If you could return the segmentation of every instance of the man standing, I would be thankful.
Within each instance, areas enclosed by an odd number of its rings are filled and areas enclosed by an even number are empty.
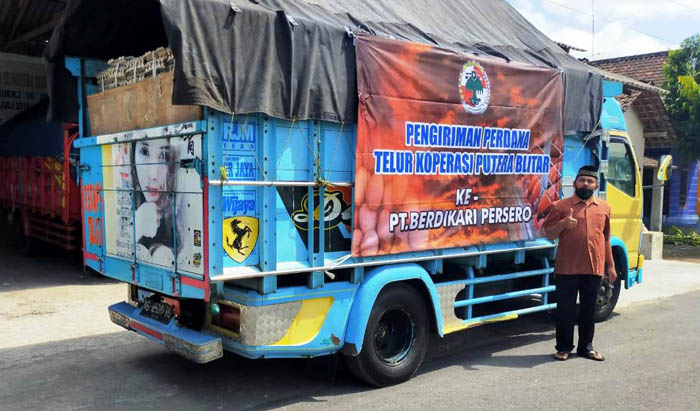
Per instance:
[[[594,166],[585,166],[580,168],[574,182],[575,194],[553,203],[544,223],[544,228],[550,241],[559,238],[559,242],[555,266],[557,299],[556,350],[555,359],[565,361],[574,347],[573,340],[577,295],[580,295],[580,311],[578,319],[579,336],[577,354],[582,357],[602,362],[605,358],[593,348],[595,302],[604,274],[613,284],[617,277],[610,242],[610,208],[607,203],[592,195],[598,188],[598,172]]]

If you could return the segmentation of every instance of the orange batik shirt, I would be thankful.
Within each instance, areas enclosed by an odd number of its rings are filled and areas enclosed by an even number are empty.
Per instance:
[[[576,227],[563,230],[560,235],[555,266],[555,274],[592,274],[601,276],[605,274],[606,265],[614,265],[610,240],[610,206],[603,200],[593,197],[585,201],[575,195],[553,203],[543,225],[546,231],[551,229],[557,222],[566,217],[571,209],[573,217],[578,222]]]

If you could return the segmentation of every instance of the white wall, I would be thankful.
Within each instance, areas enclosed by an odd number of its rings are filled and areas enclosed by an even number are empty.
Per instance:
[[[643,166],[643,158],[645,145],[643,125],[634,111],[634,108],[630,108],[624,113],[624,116],[629,136],[633,147],[634,147],[635,153],[640,171]]]

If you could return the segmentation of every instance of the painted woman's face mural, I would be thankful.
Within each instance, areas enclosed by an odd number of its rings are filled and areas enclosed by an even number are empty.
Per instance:
[[[148,136],[129,133],[120,137],[123,142],[103,145],[103,166],[105,186],[105,233],[107,254],[168,269],[203,274],[201,236],[203,229],[201,177],[197,171],[180,167],[181,161],[201,159],[201,135],[148,139]]]
[[[168,164],[170,161],[170,152],[171,148],[167,139],[158,139],[160,140],[142,141],[135,143],[135,156],[136,170],[138,183],[142,190],[146,201],[153,202],[158,201],[166,189],[168,174]]]

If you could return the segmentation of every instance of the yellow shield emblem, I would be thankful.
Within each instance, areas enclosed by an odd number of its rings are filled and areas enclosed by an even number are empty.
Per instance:
[[[257,218],[246,216],[236,216],[224,219],[223,224],[223,245],[224,249],[230,258],[239,263],[241,263],[247,259],[255,248],[259,231],[259,222]]]

